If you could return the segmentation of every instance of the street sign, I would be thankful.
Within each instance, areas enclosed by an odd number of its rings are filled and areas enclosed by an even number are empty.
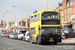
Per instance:
[[[13,28],[10,28],[10,30],[13,30]]]

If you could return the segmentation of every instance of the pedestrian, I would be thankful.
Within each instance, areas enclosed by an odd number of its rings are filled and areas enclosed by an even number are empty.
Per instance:
[[[63,33],[65,34],[65,40],[67,36],[66,37],[67,33]]]
[[[63,41],[65,39],[65,35],[64,31],[62,31],[62,35]]]

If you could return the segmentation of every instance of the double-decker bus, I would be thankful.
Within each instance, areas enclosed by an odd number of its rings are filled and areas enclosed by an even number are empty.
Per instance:
[[[30,38],[31,36],[31,41],[32,43],[35,42],[38,44],[43,43],[47,43],[45,44],[50,43],[58,44],[57,43],[57,42],[61,42],[61,25],[60,18],[59,11],[53,10],[46,10],[42,11],[32,14],[30,18],[30,36],[31,34]]]

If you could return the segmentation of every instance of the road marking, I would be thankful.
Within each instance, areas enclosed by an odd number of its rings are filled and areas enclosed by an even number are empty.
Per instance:
[[[8,50],[13,49],[15,48],[8,48]]]
[[[4,47],[0,46],[3,50],[6,50]]]

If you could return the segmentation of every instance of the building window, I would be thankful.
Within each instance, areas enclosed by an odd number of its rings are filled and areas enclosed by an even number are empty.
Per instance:
[[[61,12],[61,16],[63,16],[63,12]]]
[[[70,14],[72,14],[72,9],[70,9]]]
[[[66,15],[68,15],[68,9],[66,12]]]
[[[67,16],[67,20],[68,22],[68,18]]]
[[[40,14],[38,14],[38,21],[40,21]]]
[[[70,6],[72,6],[72,2],[70,2]]]
[[[69,7],[69,4],[67,4],[67,7]]]
[[[62,9],[62,7],[59,8]]]
[[[63,19],[61,19],[61,22],[63,22]]]
[[[70,17],[70,22],[72,19],[72,17]]]
[[[34,21],[38,21],[35,19],[37,19],[37,15],[34,16]]]

